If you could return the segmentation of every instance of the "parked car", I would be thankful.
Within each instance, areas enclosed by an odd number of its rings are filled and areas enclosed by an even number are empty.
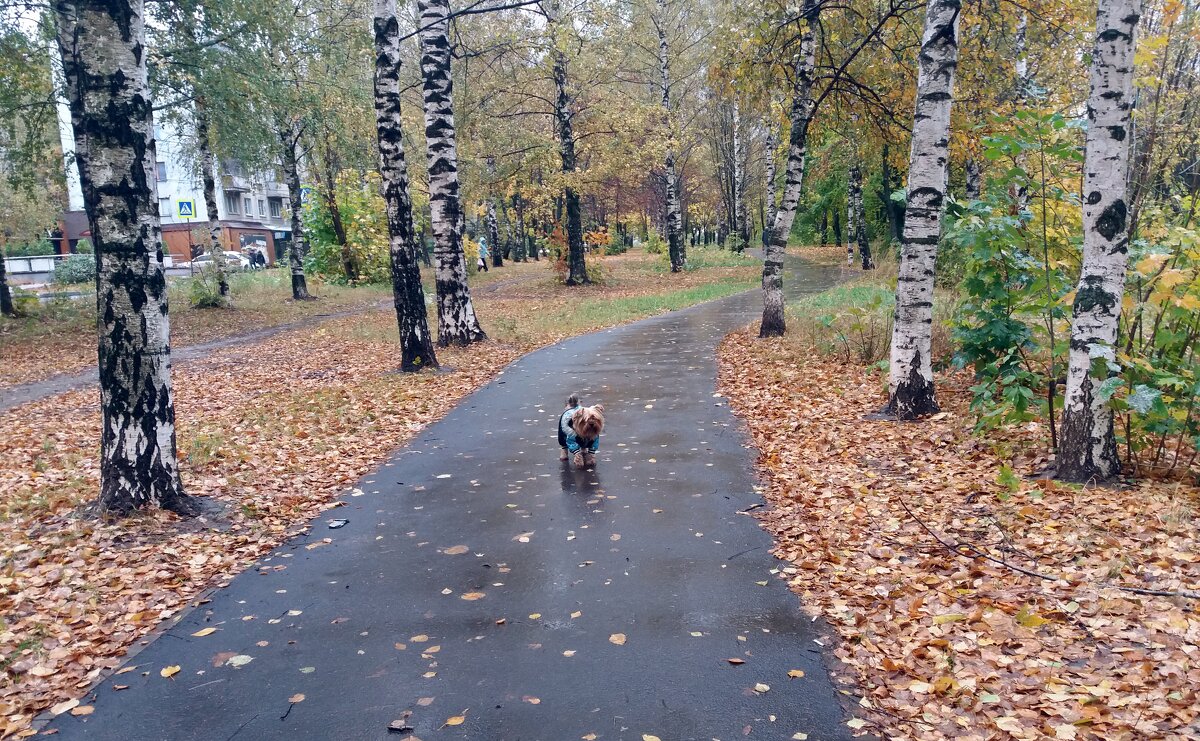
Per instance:
[[[224,254],[226,269],[236,271],[250,269],[251,265],[250,260],[245,256],[240,253],[232,251],[225,251]],[[190,261],[181,263],[177,267],[183,268],[195,271],[203,268],[212,263],[213,259],[212,255],[205,253]]]

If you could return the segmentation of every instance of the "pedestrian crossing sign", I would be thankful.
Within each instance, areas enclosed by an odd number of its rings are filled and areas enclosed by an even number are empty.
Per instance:
[[[195,205],[193,200],[178,200],[177,205],[178,216],[181,218],[195,218]]]

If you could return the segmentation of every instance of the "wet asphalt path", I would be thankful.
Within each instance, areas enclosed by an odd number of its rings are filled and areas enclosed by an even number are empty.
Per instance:
[[[724,399],[714,396],[715,345],[726,332],[754,318],[759,294],[749,293],[561,343],[521,359],[394,455],[300,537],[268,554],[130,660],[133,669],[98,686],[91,717],[60,716],[52,725],[61,739],[424,739],[564,741],[575,739],[787,739],[804,732],[811,740],[849,738],[842,709],[822,663],[817,633],[774,570],[770,538],[742,510],[762,500],[752,489],[752,456]],[[606,405],[608,420],[595,472],[576,472],[559,463],[553,425],[569,392]],[[837,270],[805,269],[788,275],[790,292],[821,289]],[[388,725],[400,720],[412,732],[389,732]],[[328,529],[332,517],[350,520],[342,529]],[[169,680],[159,673],[173,664],[181,669]]]

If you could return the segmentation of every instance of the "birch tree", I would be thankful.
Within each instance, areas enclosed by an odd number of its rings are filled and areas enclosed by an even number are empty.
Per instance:
[[[776,187],[777,171],[776,155],[779,143],[775,120],[773,112],[768,115],[766,123],[767,131],[764,147],[765,173],[764,181],[765,195],[767,200],[762,239],[764,248],[769,245],[771,228],[775,220],[778,209],[778,192]]]
[[[862,198],[862,182],[861,171],[857,164],[851,167],[848,174],[847,199],[847,267],[853,266],[854,262],[856,244],[859,240],[859,202]]]
[[[466,345],[487,339],[474,311],[467,282],[467,268],[462,244],[464,216],[459,185],[449,31],[449,5],[447,0],[421,0],[418,4],[420,32],[421,63],[431,219],[434,236],[435,280],[438,308],[438,345]]]
[[[1133,136],[1132,123],[1135,34],[1142,10],[1141,0],[1099,0],[1096,21],[1096,39],[1092,56],[1083,184],[1083,259],[1073,307],[1068,370],[1056,474],[1058,479],[1081,482],[1114,477],[1120,470],[1110,398],[1110,366],[1116,362],[1116,341],[1126,273],[1129,242],[1127,183]]]
[[[659,84],[664,126],[668,141],[664,167],[665,193],[665,230],[667,235],[669,259],[672,273],[682,271],[686,258],[686,246],[684,242],[678,176],[676,165],[674,122],[672,111],[670,60],[670,52],[666,27],[668,8],[667,0],[657,0],[656,13],[651,16],[658,40]]]
[[[428,324],[428,318],[418,259],[402,127],[400,71],[402,62],[396,0],[373,0],[373,26],[376,57],[374,72],[374,106],[376,118],[382,194],[386,205],[389,237],[389,259],[393,296],[401,347],[401,371],[408,372],[439,366]]]
[[[294,116],[281,116],[276,123],[276,134],[278,138],[282,157],[282,169],[288,193],[291,233],[291,243],[288,253],[288,261],[291,279],[293,300],[308,300],[312,298],[308,292],[303,262],[306,251],[306,237],[302,220],[302,189],[300,177],[299,164],[302,148],[301,142],[304,131],[303,122]]]
[[[486,161],[488,184],[488,190],[486,204],[486,224],[492,255],[494,267],[503,267],[503,251],[500,244],[500,235],[496,211],[496,197],[495,193],[497,172],[495,158],[489,156]]]
[[[764,306],[759,336],[763,338],[783,336],[786,328],[784,312],[783,283],[783,258],[799,202],[804,178],[808,132],[815,108],[813,89],[816,54],[814,32],[821,6],[813,0],[806,0],[798,49],[795,58],[787,161],[782,196],[770,232],[769,242],[765,250],[762,282]]]
[[[166,283],[154,177],[155,156],[151,101],[145,55],[144,7],[141,0],[58,0],[54,6],[77,157],[97,267],[98,351],[102,417],[99,508],[102,513],[123,515],[144,507],[162,507],[185,515],[198,512],[197,500],[185,495],[178,472]]]
[[[958,50],[957,35],[961,7],[960,0],[929,0],[918,61],[918,78],[910,157],[909,174],[890,356],[889,400],[884,412],[899,419],[911,419],[940,409],[935,399],[931,357],[932,333],[932,307],[936,259],[948,173],[950,117]]]
[[[567,259],[568,269],[567,285],[580,285],[590,283],[586,268],[579,194],[571,181],[577,167],[576,142],[573,126],[574,111],[574,98],[569,89],[568,61],[565,49],[569,24],[563,22],[559,0],[551,0],[547,12],[547,25],[550,38],[550,52],[555,93],[554,100],[554,115],[560,153],[562,171],[568,179],[563,193],[568,253]]]

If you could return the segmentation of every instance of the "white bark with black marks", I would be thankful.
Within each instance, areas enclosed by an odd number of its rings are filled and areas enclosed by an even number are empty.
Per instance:
[[[659,84],[664,125],[668,141],[664,167],[665,193],[665,228],[667,237],[669,259],[672,273],[683,270],[686,259],[686,246],[684,241],[678,176],[674,146],[674,138],[669,57],[669,45],[665,27],[668,8],[666,0],[657,0],[657,17],[653,18],[658,38]]]
[[[795,58],[787,160],[783,190],[764,253],[762,282],[764,306],[759,336],[764,338],[782,336],[786,330],[783,291],[783,259],[802,191],[807,147],[807,134],[814,112],[813,88],[816,53],[814,30],[817,23],[820,6],[815,0],[806,0],[804,12],[805,18],[798,51]]]
[[[494,267],[503,267],[503,252],[500,242],[500,235],[496,211],[495,185],[496,173],[495,159],[489,156],[486,161],[487,171],[490,182],[489,187],[489,193],[486,204],[486,225],[489,243],[491,248]]]
[[[861,170],[856,164],[850,168],[848,175],[847,200],[847,233],[849,237],[847,241],[847,267],[852,267],[854,263],[856,245],[858,241],[859,229],[858,219],[859,211],[859,202],[862,197],[862,187]]]
[[[890,356],[889,400],[885,412],[899,419],[911,419],[939,410],[935,397],[931,355],[933,295],[936,257],[947,185],[951,107],[958,52],[958,25],[961,12],[961,0],[929,0],[918,63],[919,69],[910,158],[909,176]]]
[[[418,4],[419,15],[423,101],[429,183],[431,221],[434,235],[435,279],[438,308],[438,345],[466,345],[486,339],[473,307],[467,282],[467,268],[462,244],[463,214],[459,184],[451,70],[451,51],[449,35],[449,5],[447,0],[421,0]]]
[[[194,105],[197,146],[200,163],[202,187],[208,225],[208,239],[207,250],[211,257],[218,284],[219,294],[228,300],[229,288],[223,244],[221,240],[221,227],[216,195],[215,176],[215,157],[211,144],[209,116],[206,103],[202,96],[196,96]]]
[[[746,170],[747,144],[742,125],[740,102],[735,98],[732,109],[733,175],[733,203],[735,228],[743,248],[748,247],[749,235],[749,218],[745,195],[746,191]]]
[[[1110,376],[1108,361],[1115,361],[1116,341],[1128,258],[1129,236],[1127,181],[1133,138],[1131,114],[1134,105],[1133,84],[1136,28],[1142,12],[1141,0],[1098,0],[1096,38],[1092,59],[1083,185],[1083,261],[1073,306],[1068,370],[1056,474],[1059,479],[1080,482],[1109,479],[1121,472],[1115,437],[1112,408],[1100,389]]]
[[[385,202],[389,233],[389,259],[394,303],[401,347],[401,371],[408,372],[439,366],[430,332],[424,293],[420,273],[417,236],[414,228],[402,128],[400,71],[402,62],[399,27],[396,15],[396,0],[373,0],[373,26],[376,57],[374,72],[374,105],[376,117],[382,194]]]
[[[569,87],[568,61],[559,36],[568,25],[562,24],[559,0],[553,0],[548,9],[548,28],[551,44],[552,74],[555,86],[554,113],[556,128],[560,147],[561,169],[571,179],[577,167],[576,142],[573,127],[575,101]],[[579,194],[569,183],[564,189],[563,203],[565,212],[568,274],[566,285],[581,285],[591,283],[586,268]]]
[[[302,219],[302,190],[299,169],[300,142],[302,134],[302,126],[298,121],[279,122],[277,132],[281,146],[283,172],[288,194],[290,212],[291,244],[288,257],[293,298],[295,300],[308,300],[312,298],[308,292],[304,270],[303,261],[306,254],[306,239]]]
[[[763,223],[763,232],[762,239],[764,247],[769,246],[771,228],[778,212],[778,191],[776,187],[777,168],[776,157],[779,141],[773,116],[769,116],[766,122],[767,132],[764,146],[765,172],[765,179],[766,211]]]
[[[856,164],[851,170],[850,180],[854,188],[854,203],[853,208],[854,228],[851,232],[851,241],[857,244],[860,265],[864,271],[875,268],[871,252],[866,217],[864,193],[862,182],[862,169]]]
[[[77,157],[97,267],[97,306],[99,377],[102,413],[99,509],[102,513],[123,515],[144,507],[163,507],[186,515],[198,511],[197,501],[184,493],[178,470],[166,283],[154,175],[155,159],[151,98],[147,75],[143,6],[141,1],[98,0],[67,2],[54,2]]]

